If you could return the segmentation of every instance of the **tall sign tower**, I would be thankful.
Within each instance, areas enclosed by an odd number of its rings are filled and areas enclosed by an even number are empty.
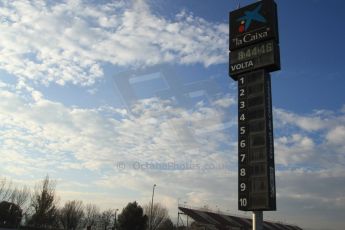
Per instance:
[[[238,206],[239,210],[254,212],[253,219],[253,229],[262,230],[262,211],[276,210],[276,198],[275,175],[273,130],[272,113],[270,72],[280,70],[280,61],[278,27],[277,18],[277,7],[274,0],[262,0],[234,11],[230,12],[229,65],[229,74],[231,78],[238,82]]]

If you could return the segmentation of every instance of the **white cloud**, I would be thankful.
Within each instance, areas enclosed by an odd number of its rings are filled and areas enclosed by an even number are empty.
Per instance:
[[[273,219],[283,216],[289,217],[290,222],[292,219],[302,227],[307,225],[311,229],[331,229],[330,226],[335,229],[342,228],[339,226],[343,226],[343,221],[341,217],[344,212],[344,200],[345,187],[343,186],[345,182],[345,176],[344,167],[330,167],[322,170],[312,169],[312,170],[302,167],[298,169],[284,170],[277,171],[276,175],[277,197],[277,212],[271,213],[274,217]],[[296,207],[298,207],[298,212],[296,212]],[[308,219],[308,223],[304,222]]]
[[[345,135],[345,126],[340,124],[338,125],[340,126],[335,127],[329,131],[326,137],[329,142],[330,143],[340,145],[344,145]]]
[[[0,130],[1,140],[0,153],[1,173],[14,177],[28,175],[41,178],[48,173],[53,179],[56,175],[62,185],[74,179],[61,175],[61,172],[90,175],[94,178],[84,185],[91,190],[89,195],[83,192],[78,192],[78,187],[58,189],[69,198],[81,199],[80,196],[84,196],[86,200],[96,197],[100,200],[104,200],[104,196],[110,189],[121,194],[129,190],[136,194],[132,197],[125,196],[122,200],[110,198],[102,203],[103,207],[108,207],[110,202],[114,202],[119,206],[124,206],[131,199],[141,199],[145,203],[145,198],[150,196],[150,192],[146,188],[151,187],[154,182],[159,185],[160,193],[157,197],[166,200],[169,209],[174,210],[178,197],[191,197],[186,195],[192,191],[196,194],[208,194],[210,189],[217,194],[221,194],[220,187],[233,192],[235,187],[225,181],[234,176],[236,158],[230,154],[235,151],[233,142],[222,131],[201,131],[226,122],[225,110],[222,106],[208,107],[200,105],[191,110],[175,107],[172,102],[168,100],[164,101],[154,98],[139,101],[128,111],[105,106],[94,109],[87,109],[64,106],[63,104],[46,99],[42,93],[22,83],[17,88],[4,84],[0,91],[1,100],[0,105]],[[132,165],[136,162],[140,164],[158,164],[165,167],[169,164],[175,164],[174,168],[169,168],[165,171],[160,168],[136,168]],[[126,168],[122,169],[117,166],[117,162],[124,162]],[[96,188],[105,193],[92,191],[92,187]],[[208,197],[209,202],[219,199]],[[225,151],[223,146],[228,146]]]
[[[306,115],[301,115],[281,109],[275,109],[275,125],[277,138],[275,139],[276,153],[276,160],[278,164],[295,167],[295,164],[302,164],[306,167],[315,167],[319,168],[338,167],[345,164],[345,154],[344,156],[345,146],[344,140],[345,134],[345,116],[343,110],[335,111],[317,110],[310,114]]]
[[[285,165],[289,165],[297,163],[302,163],[314,156],[316,150],[314,141],[310,138],[306,136],[303,136],[299,134],[293,134],[290,136],[283,136],[275,139],[275,143],[276,159],[276,163]]]
[[[217,108],[200,106],[191,111],[172,106],[171,101],[164,101],[154,98],[138,101],[129,113],[123,110],[110,107],[103,107],[96,109],[85,109],[74,107],[67,107],[60,103],[45,99],[41,92],[23,84],[15,89],[5,88],[0,91],[2,99],[0,103],[0,117],[2,121],[1,128],[3,138],[2,152],[15,151],[20,162],[23,169],[31,170],[32,163],[36,160],[40,160],[42,164],[42,169],[59,161],[57,168],[69,169],[85,168],[95,170],[105,167],[114,167],[115,160],[128,161],[132,162],[139,159],[143,162],[167,161],[171,162],[177,159],[184,161],[198,161],[205,162],[213,160],[213,154],[224,154],[220,146],[227,145],[228,138],[221,132],[203,132],[199,131],[210,127],[219,126],[225,121],[224,110]],[[11,163],[13,154],[6,154],[3,160]]]
[[[232,105],[236,105],[237,103],[235,99],[236,98],[234,98],[229,95],[226,97],[224,97],[215,101],[214,102],[213,104],[217,106],[223,107],[226,108],[231,106]]]
[[[288,198],[294,202],[298,201],[306,205],[303,209],[309,206],[313,206],[316,212],[320,212],[323,209],[327,210],[338,209],[342,209],[344,206],[345,198],[344,194],[345,190],[344,186],[339,186],[339,184],[343,184],[345,180],[345,173],[343,168],[338,170],[330,169],[325,169],[318,171],[314,171],[303,169],[281,171],[277,173],[277,179],[278,197],[283,199]]]
[[[15,177],[22,174],[35,175],[40,178],[49,173],[53,179],[55,174],[58,178],[58,192],[62,197],[62,201],[70,199],[81,199],[85,202],[95,202],[103,208],[124,207],[128,202],[136,200],[141,204],[147,204],[152,194],[152,184],[157,184],[155,201],[165,203],[173,217],[176,212],[177,200],[190,206],[200,207],[205,205],[214,210],[229,210],[236,214],[237,200],[236,145],[222,132],[194,132],[208,126],[224,122],[223,106],[208,107],[201,105],[197,106],[190,111],[173,106],[171,102],[153,98],[140,101],[129,111],[104,106],[96,109],[85,109],[65,106],[59,103],[47,100],[41,93],[23,84],[20,91],[2,83],[0,107],[1,131],[2,142],[0,148],[1,173]],[[333,221],[335,212],[344,212],[344,165],[343,152],[339,152],[339,144],[337,139],[332,142],[327,139],[342,134],[342,128],[334,129],[331,123],[327,123],[319,132],[310,133],[288,132],[276,138],[278,212],[270,215],[277,220],[281,220],[281,216],[294,216],[292,210],[299,206],[304,219],[314,216],[324,216]],[[184,170],[180,169],[165,170],[154,168],[133,168],[135,161],[139,164],[148,164],[159,163],[194,164],[199,167]],[[61,175],[62,172],[89,174],[92,179],[71,178]],[[340,124],[343,114],[329,113]],[[117,162],[125,163],[125,168],[118,167]],[[278,129],[285,131],[287,124]],[[218,167],[227,162],[226,168]],[[313,211],[322,209],[324,212]]]
[[[298,115],[288,111],[286,111],[282,109],[276,109],[275,108],[274,113],[277,118],[276,119],[278,120],[278,124],[287,125],[294,125],[304,130],[309,131],[317,131],[324,128],[325,126],[324,120],[319,116],[304,116]]]
[[[85,1],[71,1],[55,2],[51,5],[43,1],[7,1],[0,3],[2,19],[0,25],[0,49],[2,54],[0,58],[0,68],[18,77],[46,84],[53,82],[63,85],[69,83],[84,85],[91,85],[103,75],[102,64],[109,63],[119,66],[132,66],[139,67],[171,62],[183,64],[201,63],[206,66],[225,62],[227,58],[227,26],[223,24],[211,23],[185,12],[180,12],[172,21],[154,14],[144,0],[128,2],[122,1],[111,3],[94,5]]]
[[[62,195],[70,199],[83,199],[96,202],[106,208],[113,204],[117,207],[122,207],[132,200],[137,200],[143,205],[150,199],[152,184],[157,183],[157,201],[167,201],[168,208],[174,213],[178,197],[193,207],[208,204],[214,209],[216,204],[221,210],[230,210],[236,212],[237,175],[236,170],[237,161],[235,140],[231,140],[224,130],[209,131],[210,127],[220,125],[229,120],[224,113],[228,108],[218,101],[227,101],[228,96],[210,103],[213,106],[198,105],[189,110],[174,106],[172,102],[152,98],[139,101],[128,111],[107,106],[91,109],[69,107],[57,102],[46,99],[42,93],[21,82],[17,88],[1,82],[0,117],[1,121],[0,130],[1,141],[0,150],[0,162],[2,166],[0,170],[3,174],[15,176],[23,174],[42,177],[48,173],[52,176],[58,175],[63,188],[58,188]],[[279,214],[283,216],[289,212],[289,203],[300,203],[303,210],[308,210],[312,207],[342,212],[344,199],[344,167],[345,163],[341,140],[343,133],[344,116],[342,112],[319,112],[305,117],[312,120],[317,117],[323,121],[322,127],[316,131],[305,130],[296,123],[282,123],[276,127],[276,153]],[[195,168],[165,170],[154,168],[133,168],[134,161],[140,164],[168,163],[183,164],[196,164]],[[69,178],[59,174],[67,172],[93,175],[87,182],[79,182],[77,178]],[[304,116],[288,112],[292,116],[297,117],[303,120]],[[74,181],[82,184],[79,186],[65,184]],[[125,168],[118,167],[117,162],[125,163]],[[112,193],[120,194],[115,198],[110,197]],[[236,132],[235,128],[230,130]]]

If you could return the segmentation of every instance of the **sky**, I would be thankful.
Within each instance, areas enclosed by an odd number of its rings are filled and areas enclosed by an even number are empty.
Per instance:
[[[209,0],[149,0],[117,1],[73,0],[58,1],[24,0],[20,1],[2,0],[0,7],[0,177],[12,180],[15,184],[33,186],[47,175],[57,181],[57,190],[62,202],[76,199],[97,204],[102,208],[122,209],[127,203],[135,200],[143,205],[151,202],[152,184],[156,184],[154,200],[163,204],[168,208],[171,216],[176,219],[178,203],[194,207],[207,207],[237,215],[250,216],[251,212],[237,211],[237,83],[228,76],[229,11],[236,9],[239,3],[244,6],[255,1]],[[281,70],[271,74],[272,83],[277,199],[277,211],[265,212],[264,218],[298,225],[307,229],[342,229],[345,224],[345,117],[344,20],[345,2],[340,0],[324,1],[319,0],[291,1],[276,0],[278,8],[281,62]]]

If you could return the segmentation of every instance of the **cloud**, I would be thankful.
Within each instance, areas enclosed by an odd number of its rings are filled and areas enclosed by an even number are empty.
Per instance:
[[[232,106],[230,105],[235,105],[237,103],[235,99],[229,95],[226,97],[224,97],[215,101],[214,100],[214,105],[226,108]]]
[[[319,110],[307,115],[301,115],[281,109],[274,109],[276,131],[277,129],[275,142],[276,152],[276,160],[278,164],[295,167],[295,164],[300,164],[306,167],[320,168],[335,167],[343,167],[345,164],[345,155],[344,157],[345,143],[342,141],[345,134],[345,115],[343,111],[331,111]]]
[[[75,194],[79,194],[75,199],[80,199],[79,186],[68,188],[64,187],[65,183],[74,181],[85,185],[92,196],[103,196],[110,191],[116,191],[121,194],[131,190],[132,198],[124,198],[121,203],[118,198],[113,200],[120,207],[125,205],[125,201],[138,197],[143,199],[150,196],[150,192],[143,188],[149,187],[156,182],[160,187],[160,195],[172,206],[168,208],[173,210],[177,197],[185,197],[191,191],[198,193],[209,193],[210,187],[214,193],[221,194],[218,188],[222,187],[226,190],[235,191],[227,181],[229,177],[234,177],[236,158],[231,152],[236,152],[234,141],[229,138],[225,131],[231,127],[221,127],[229,118],[225,116],[227,108],[223,108],[220,96],[215,104],[211,101],[209,106],[199,105],[189,110],[176,106],[173,101],[154,98],[140,100],[131,107],[129,111],[108,106],[89,109],[65,106],[61,103],[49,100],[40,92],[21,81],[16,87],[2,82],[0,92],[0,118],[2,122],[0,126],[1,143],[0,150],[1,157],[0,161],[2,166],[0,172],[11,177],[25,177],[29,175],[36,178],[41,178],[48,173],[52,178],[57,177],[69,199]],[[119,167],[117,163],[125,163],[125,168]],[[228,95],[224,95],[224,101],[228,101]],[[83,181],[86,176],[93,179]],[[90,195],[84,194],[87,200]],[[65,175],[80,175],[70,177]],[[216,177],[220,180],[210,180]]]
[[[274,108],[275,144],[276,178],[278,209],[281,215],[289,216],[297,222],[311,227],[324,229],[328,228],[330,222],[334,227],[343,225],[341,218],[339,214],[344,212],[344,179],[345,154],[344,156],[345,145],[342,138],[344,131],[345,115],[342,109],[338,111],[316,110],[308,114],[299,114],[279,108]],[[308,224],[304,223],[306,219],[315,221]],[[295,212],[296,206],[300,208],[297,216]],[[272,214],[278,217],[278,214]]]
[[[319,171],[304,169],[300,169],[279,171],[276,175],[277,181],[277,201],[278,213],[271,214],[278,218],[282,215],[286,216],[303,226],[307,226],[313,229],[328,229],[331,227],[335,229],[340,229],[343,225],[342,213],[344,212],[345,200],[345,187],[343,186],[345,182],[345,174],[344,167],[335,169],[333,168],[324,169]],[[296,213],[296,207],[298,207],[298,211]],[[308,219],[308,223],[304,222]]]
[[[336,127],[328,132],[326,138],[329,143],[339,145],[344,145],[345,135],[345,127],[344,125],[340,125]]]
[[[329,189],[335,187],[339,183],[343,183],[345,179],[344,169],[339,168],[335,170],[333,169],[325,169],[318,171],[313,171],[305,169],[287,170],[278,172],[278,178],[280,178],[278,182],[280,188],[278,192],[280,196],[289,196],[296,199],[303,199],[303,196],[307,198],[321,201],[325,204],[327,203],[328,208],[331,208],[332,205],[340,206],[344,205],[336,202],[344,199],[344,187],[339,187],[336,189]]]
[[[91,109],[86,109],[75,107],[68,107],[59,102],[47,100],[42,93],[21,82],[18,87],[11,87],[5,84],[0,93],[1,99],[0,105],[1,133],[3,137],[3,144],[1,148],[5,155],[2,160],[8,164],[14,161],[21,165],[22,169],[32,170],[34,161],[39,161],[41,165],[35,169],[77,169],[98,170],[115,167],[115,161],[133,162],[139,159],[139,163],[172,162],[176,161],[206,163],[212,161],[222,162],[225,153],[221,146],[228,145],[229,138],[223,132],[215,132],[214,126],[222,131],[222,124],[226,121],[225,110],[221,107],[215,107],[199,106],[192,110],[188,110],[174,106],[172,101],[155,98],[140,100],[128,111],[107,106]]]
[[[226,24],[209,22],[183,10],[169,19],[154,13],[145,1],[117,1],[96,5],[88,1],[16,1],[5,0],[0,2],[0,68],[19,78],[16,87],[0,81],[0,152],[1,174],[16,178],[25,178],[22,183],[34,183],[32,178],[41,178],[48,173],[59,180],[58,189],[65,198],[101,202],[102,207],[124,207],[129,200],[139,199],[142,204],[150,200],[152,184],[157,183],[157,201],[166,202],[171,213],[175,213],[178,198],[192,206],[208,204],[214,209],[216,204],[223,210],[231,209],[236,213],[237,201],[237,144],[229,133],[237,133],[234,123],[235,117],[230,117],[225,111],[235,104],[228,94],[207,104],[199,103],[188,110],[176,106],[172,101],[153,98],[137,101],[129,110],[105,106],[90,109],[66,106],[61,102],[48,100],[44,94],[27,83],[92,85],[102,77],[107,63],[114,67],[132,67],[137,68],[167,63],[186,65],[198,63],[207,66],[227,62],[227,48],[228,28]],[[305,115],[279,108],[275,108],[275,136],[278,202],[278,216],[292,216],[297,206],[301,208],[298,215],[309,220],[312,214],[326,221],[336,223],[337,213],[344,213],[345,117],[345,106],[339,111],[318,110]],[[91,89],[88,93],[93,94],[98,89]],[[327,210],[326,215],[318,210]]]
[[[207,105],[200,103],[188,109],[176,106],[173,101],[150,98],[139,100],[127,110],[106,106],[91,108],[70,107],[48,99],[39,91],[21,82],[16,87],[2,82],[0,86],[0,118],[2,122],[0,126],[1,143],[0,152],[1,173],[15,177],[26,175],[41,178],[48,173],[53,178],[57,176],[62,187],[58,190],[69,199],[102,200],[101,207],[109,207],[111,203],[120,208],[133,199],[143,204],[150,200],[152,185],[157,184],[157,201],[166,200],[171,212],[175,211],[178,198],[192,206],[208,205],[213,209],[229,210],[236,214],[237,200],[237,141],[231,139],[229,133],[237,131],[235,126],[219,128],[233,120],[226,111],[232,106],[230,96],[218,97]],[[343,134],[344,118],[344,111],[316,111],[306,116],[277,108],[281,112],[276,114],[275,139],[279,217],[291,213],[291,203],[300,204],[303,216],[308,219],[310,210],[323,207],[328,210],[327,214],[331,219],[334,212],[343,212],[344,192],[344,144],[340,141]],[[322,120],[322,124],[316,131],[309,127],[316,127],[311,121]],[[299,119],[283,123],[286,114]],[[298,120],[307,120],[311,124],[303,127]],[[313,212],[317,217],[323,213]],[[116,198],[111,198],[113,194],[118,194]]]
[[[294,125],[306,131],[317,131],[324,128],[325,126],[324,122],[320,116],[301,116],[282,109],[275,109],[274,112],[279,122],[280,123],[284,125],[291,124],[289,125]]]
[[[298,134],[293,134],[290,136],[283,136],[275,139],[275,143],[276,159],[276,163],[286,165],[300,163],[304,162],[314,156],[315,152],[315,144],[313,140],[309,137]]]
[[[227,25],[218,23],[212,23],[184,11],[176,15],[174,19],[167,19],[151,12],[149,5],[143,0],[127,2],[121,1],[95,5],[85,1],[74,1],[70,0],[50,3],[38,0],[34,1],[7,1],[1,2],[0,37],[1,41],[0,48],[2,54],[0,58],[0,68],[20,78],[40,83],[47,84],[52,82],[62,85],[69,83],[80,85],[91,85],[103,76],[103,65],[109,63],[116,66],[133,67],[142,67],[165,63],[191,64],[200,63],[206,66],[227,62]]]

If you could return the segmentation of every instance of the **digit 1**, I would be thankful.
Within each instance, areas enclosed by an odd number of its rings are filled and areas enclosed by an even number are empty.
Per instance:
[[[239,82],[241,83],[242,86],[244,83],[244,76],[243,76],[239,78]]]

